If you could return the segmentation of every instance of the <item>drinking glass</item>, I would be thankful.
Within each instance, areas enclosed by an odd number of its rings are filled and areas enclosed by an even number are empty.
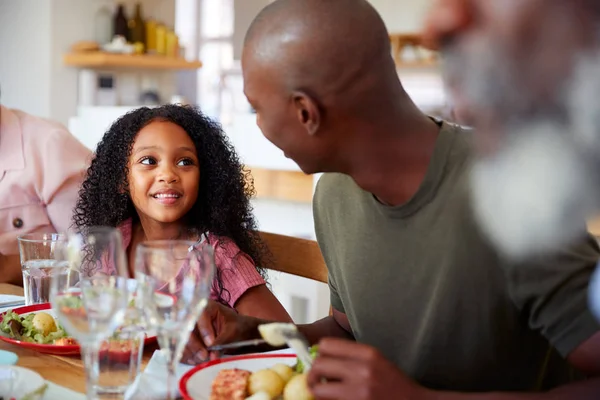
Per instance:
[[[176,369],[190,335],[208,300],[210,293],[214,271],[214,249],[206,242],[196,246],[196,242],[173,240],[171,241],[152,241],[139,245],[136,252],[135,267],[139,288],[138,295],[143,306],[146,320],[150,328],[156,328],[159,344],[167,362],[168,373],[167,382],[167,399],[174,399],[176,384]]]
[[[140,371],[145,339],[147,334],[142,307],[136,299],[137,287],[137,281],[131,278],[128,282],[129,288],[129,300],[124,320],[111,337],[102,342],[99,354],[99,373],[97,391],[98,395],[107,395],[111,398],[124,396],[134,383]]]
[[[34,233],[23,235],[18,237],[19,250],[23,279],[25,305],[31,305],[35,304],[46,303],[50,301],[50,284],[51,276],[55,273],[60,274],[64,274],[68,268],[66,263],[58,261],[54,258],[54,253],[57,247],[57,243],[65,237],[56,233]]]
[[[92,227],[81,231],[68,233],[66,240],[59,242],[54,256],[58,261],[67,263],[69,268],[64,277],[57,274],[52,275],[50,295],[52,308],[65,331],[79,342],[86,375],[86,393],[89,400],[97,398],[97,387],[99,370],[98,355],[101,343],[112,335],[115,330],[123,322],[128,303],[128,292],[126,260],[119,231],[113,228],[101,227]]]

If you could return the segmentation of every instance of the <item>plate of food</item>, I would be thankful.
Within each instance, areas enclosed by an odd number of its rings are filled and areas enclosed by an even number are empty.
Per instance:
[[[184,399],[189,400],[312,400],[313,398],[308,389],[306,381],[306,375],[302,362],[293,354],[274,354],[255,354],[229,357],[215,360],[200,364],[186,373],[179,382],[179,389]],[[316,358],[317,346],[312,346],[311,351],[311,356]]]
[[[21,307],[6,311],[0,315],[0,340],[22,347],[29,348],[44,353],[58,355],[80,355],[80,346],[74,338],[70,337],[57,320],[56,316],[49,303],[34,305]],[[102,346],[107,347],[107,351],[122,352],[122,346],[110,340]],[[145,345],[156,341],[156,334],[148,332],[145,339]]]

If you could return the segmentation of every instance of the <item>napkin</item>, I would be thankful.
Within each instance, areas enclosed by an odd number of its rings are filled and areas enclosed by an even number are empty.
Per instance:
[[[163,399],[167,397],[166,376],[167,378],[167,365],[166,360],[161,350],[156,350],[153,354],[149,362],[143,372],[129,390],[125,393],[125,400],[131,400],[146,399],[150,400],[155,399]],[[177,398],[181,397],[179,390],[179,381],[185,373],[195,367],[181,363],[177,366],[176,379],[172,396]]]
[[[11,301],[24,300],[24,296],[8,295],[0,295],[0,303],[3,303]],[[6,310],[15,308],[17,307],[7,307],[1,308],[0,306],[0,313],[6,311]]]
[[[85,395],[71,390],[48,381],[47,382],[48,386],[43,399],[46,400],[85,400],[86,396]]]
[[[137,379],[125,396],[125,400],[157,399],[164,399],[167,394],[166,380],[167,372],[166,361],[163,354],[160,350],[156,350],[150,360],[142,374]],[[185,373],[194,368],[194,366],[183,364],[179,364],[177,368],[177,378],[173,395],[179,398],[181,397],[179,390],[179,382]],[[260,354],[296,354],[290,349],[284,349]]]

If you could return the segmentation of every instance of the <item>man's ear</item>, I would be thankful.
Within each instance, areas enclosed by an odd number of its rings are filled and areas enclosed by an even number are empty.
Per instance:
[[[293,93],[293,100],[299,122],[304,126],[309,135],[315,135],[319,129],[320,126],[321,114],[318,106],[314,99],[304,92],[297,91]]]

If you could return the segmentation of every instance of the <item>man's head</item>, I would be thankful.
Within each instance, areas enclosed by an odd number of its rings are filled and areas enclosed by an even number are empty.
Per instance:
[[[600,180],[598,176],[600,157],[600,103],[597,99],[600,88],[600,2],[596,0],[441,0],[432,8],[424,40],[442,51],[447,79],[456,103],[468,112],[478,130],[478,150],[481,157],[475,166],[473,175],[475,206],[485,229],[506,253],[517,256],[551,247],[572,238],[581,226],[582,220],[600,204]]]
[[[365,118],[400,87],[391,55],[388,34],[381,18],[366,0],[278,0],[265,8],[253,22],[246,36],[242,58],[244,92],[257,114],[257,123],[266,137],[297,163],[305,173],[339,170],[340,153],[344,140],[349,139],[357,128],[356,120]]]

